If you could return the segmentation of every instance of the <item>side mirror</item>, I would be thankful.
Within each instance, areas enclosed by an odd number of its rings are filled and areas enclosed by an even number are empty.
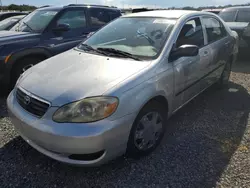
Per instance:
[[[195,45],[183,45],[171,51],[170,56],[171,60],[176,60],[182,57],[186,57],[197,56],[199,53],[199,47]]]
[[[70,25],[65,23],[61,23],[63,24],[58,24],[56,28],[53,29],[53,31],[58,32],[65,32],[70,30]]]

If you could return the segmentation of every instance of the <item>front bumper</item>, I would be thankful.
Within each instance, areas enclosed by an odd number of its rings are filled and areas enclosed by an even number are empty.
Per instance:
[[[107,119],[92,123],[79,124],[75,123],[58,123],[51,121],[52,114],[59,108],[55,107],[51,107],[44,116],[40,119],[28,113],[18,104],[12,91],[8,97],[7,102],[8,111],[15,128],[26,142],[40,152],[58,161],[74,165],[89,166],[96,166],[107,162],[125,153],[126,149],[131,126],[132,125],[136,115],[132,114],[128,115],[114,121],[110,121]],[[86,154],[90,155],[98,152],[101,154],[95,158],[91,158],[87,160],[77,159],[72,159],[71,155],[80,156]]]

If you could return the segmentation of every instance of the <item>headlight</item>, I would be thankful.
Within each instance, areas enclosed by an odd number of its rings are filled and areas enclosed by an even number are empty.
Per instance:
[[[68,104],[63,106],[56,111],[53,116],[53,120],[56,122],[63,123],[84,123],[98,121],[102,119],[104,119],[108,117],[114,113],[118,105],[118,99],[114,97],[90,97],[92,98],[87,98],[79,101]]]

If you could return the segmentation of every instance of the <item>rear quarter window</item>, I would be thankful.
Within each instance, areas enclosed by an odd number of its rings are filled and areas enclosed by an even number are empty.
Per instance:
[[[239,22],[250,22],[250,9],[248,10],[239,10],[236,21]]]

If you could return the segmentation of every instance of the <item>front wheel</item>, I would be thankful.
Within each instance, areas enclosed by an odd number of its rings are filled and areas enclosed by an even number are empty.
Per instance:
[[[127,149],[127,154],[132,157],[136,158],[147,155],[153,151],[160,143],[164,135],[165,129],[165,125],[167,117],[167,112],[164,107],[159,103],[155,101],[148,103],[142,110],[141,110],[136,119],[132,127],[129,138]]]

